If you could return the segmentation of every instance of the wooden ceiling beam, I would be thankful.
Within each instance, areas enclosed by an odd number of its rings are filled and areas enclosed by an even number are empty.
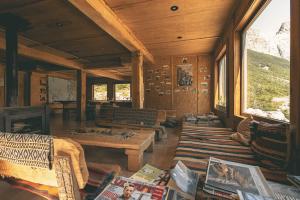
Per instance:
[[[105,77],[110,78],[116,80],[125,80],[126,78],[126,77],[110,72],[106,70],[102,70],[96,69],[98,70],[87,70],[85,71],[95,77]]]
[[[104,0],[69,0],[73,5],[85,15],[89,18],[102,29],[108,33],[115,39],[128,49],[128,50],[132,52],[139,51],[143,54],[145,59],[150,63],[154,63],[154,58],[141,41],[137,39],[137,38],[134,34],[118,17],[107,4],[106,4]]]
[[[18,43],[18,52],[20,55],[28,57],[33,59],[50,63],[62,66],[73,69],[79,69],[83,68],[83,65],[80,64],[71,60],[65,58],[39,49],[27,47],[26,45]],[[5,38],[1,36],[0,37],[0,49],[6,50],[5,39]]]
[[[25,56],[29,58],[61,66],[63,66],[70,69],[85,69],[84,65],[75,61],[65,58],[59,55],[54,54],[40,49],[35,48],[31,48],[19,42],[18,47],[18,51],[19,55]],[[85,70],[89,73],[94,76],[99,77],[106,77],[118,80],[125,80],[125,77],[117,75],[113,74],[115,73],[108,72],[104,70]],[[5,38],[0,33],[0,49],[5,50],[6,48],[5,42]]]

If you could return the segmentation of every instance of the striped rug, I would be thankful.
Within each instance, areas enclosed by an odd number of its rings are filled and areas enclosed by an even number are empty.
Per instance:
[[[182,131],[178,145],[176,149],[176,154],[173,163],[174,166],[180,159],[188,167],[204,175],[206,174],[207,164],[209,157],[215,157],[220,159],[252,165],[260,166],[262,171],[267,179],[274,181],[281,182],[286,182],[286,173],[281,168],[266,160],[260,160],[256,159],[253,152],[250,147],[244,146],[238,142],[231,139],[230,136],[233,132],[231,129],[225,128],[201,127],[183,126]]]

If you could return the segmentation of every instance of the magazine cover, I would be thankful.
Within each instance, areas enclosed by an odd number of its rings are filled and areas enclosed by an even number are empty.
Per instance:
[[[142,181],[155,184],[155,185],[159,185],[164,186],[168,183],[170,176],[168,172],[169,171],[159,169],[148,164],[147,163],[144,167],[130,177],[131,179]]]
[[[178,162],[174,168],[174,169],[171,170],[171,175],[172,179],[176,182],[176,184],[182,191],[187,193],[194,197],[195,197],[197,189],[198,179],[199,181],[199,175],[195,172],[189,169],[180,161],[178,161]]]
[[[165,187],[161,186],[157,186],[153,184],[150,184],[123,177],[116,177],[104,190],[95,200],[161,200],[164,198],[165,194]]]
[[[273,197],[273,194],[259,168],[259,167],[227,161],[210,157],[204,189],[207,187],[208,188],[207,193],[214,190],[229,194],[237,194],[237,190],[267,197]]]

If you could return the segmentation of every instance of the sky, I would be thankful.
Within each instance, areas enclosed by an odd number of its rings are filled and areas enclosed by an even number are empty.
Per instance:
[[[281,23],[284,22],[290,21],[290,0],[271,0],[270,4],[269,4],[261,14],[255,21],[252,25],[253,28],[260,30],[260,33],[268,37],[269,36],[274,36],[274,33],[276,33],[280,27]]]

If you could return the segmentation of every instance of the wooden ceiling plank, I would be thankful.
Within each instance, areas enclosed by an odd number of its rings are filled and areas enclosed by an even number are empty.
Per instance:
[[[154,58],[141,41],[139,41],[130,29],[126,26],[103,0],[88,0],[84,1],[80,0],[70,0],[71,3],[84,14],[97,24],[101,28],[111,35],[115,39],[132,52],[137,51],[137,50],[141,51],[147,61],[154,64]]]

